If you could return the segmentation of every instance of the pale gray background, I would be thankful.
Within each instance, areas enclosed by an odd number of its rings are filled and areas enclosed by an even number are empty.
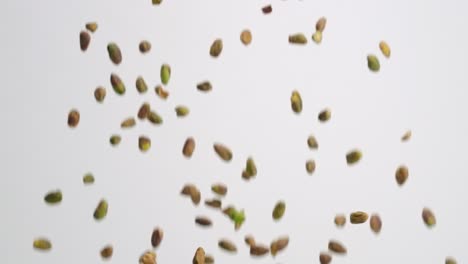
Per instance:
[[[0,98],[2,177],[0,188],[0,262],[5,264],[28,263],[100,263],[99,250],[108,243],[115,245],[111,263],[136,263],[143,252],[151,247],[150,238],[153,228],[158,225],[165,230],[165,238],[157,251],[159,263],[191,263],[196,247],[202,246],[215,257],[217,263],[318,263],[319,252],[326,249],[329,238],[338,239],[348,247],[348,256],[335,258],[333,263],[443,263],[447,255],[454,255],[460,263],[468,263],[467,192],[467,103],[468,19],[466,2],[461,0],[417,1],[394,0],[272,1],[273,13],[265,17],[260,10],[269,1],[165,0],[161,6],[152,6],[150,0],[15,1],[5,0],[0,9],[2,93]],[[246,209],[247,220],[240,231],[234,232],[232,223],[223,215],[202,205],[196,207],[178,193],[186,182],[194,182],[201,188],[203,198],[211,198],[210,184],[224,181],[230,190],[224,201]],[[157,127],[144,123],[122,133],[123,141],[117,149],[109,147],[108,138],[113,133],[121,132],[119,125],[124,118],[135,114],[143,101],[149,101],[164,118],[164,125]],[[242,239],[249,232],[265,244],[283,234],[290,234],[290,246],[274,260],[270,257],[252,260]],[[354,210],[377,212],[383,217],[383,229],[379,236],[374,235],[367,224],[337,229],[332,222],[335,213],[348,213]],[[161,63],[170,63],[173,75],[167,88],[171,94],[167,102],[156,97],[153,88],[158,82]],[[78,35],[88,21],[97,21],[99,25],[86,54],[79,50]],[[240,175],[248,155],[253,155],[258,165],[258,177],[250,183],[242,181]],[[310,41],[317,19],[322,16],[329,18],[322,45],[318,46]],[[235,155],[231,163],[224,163],[213,153],[212,144],[219,141],[231,147]],[[123,51],[123,63],[117,67],[110,62],[106,50],[108,41],[116,41]],[[106,198],[110,202],[109,214],[103,222],[96,223],[91,215],[100,198]],[[114,95],[109,83],[110,72],[117,72],[128,86],[124,97]],[[289,99],[293,89],[300,90],[304,103],[303,113],[298,116],[292,113]],[[48,206],[43,201],[44,193],[57,188],[63,190],[64,200],[59,206]],[[424,206],[432,208],[438,218],[437,226],[430,231],[421,221],[421,211]],[[363,149],[364,157],[358,166],[346,167],[345,152],[356,147]],[[410,168],[410,178],[402,189],[394,181],[395,168],[404,163]],[[40,236],[50,237],[54,248],[48,253],[33,251],[32,240]],[[240,251],[236,256],[218,250],[217,239],[226,237],[236,242]],[[285,218],[277,224],[271,220],[271,210],[279,198],[287,202]],[[194,136],[198,145],[190,161],[182,156],[181,149],[187,136]],[[288,45],[287,35],[302,31],[309,37],[309,45],[302,47]],[[379,75],[368,72],[366,58],[367,53],[378,54],[382,66]],[[224,39],[224,52],[215,61],[207,53],[214,38]],[[153,141],[152,151],[144,155],[138,150],[137,139],[140,134],[150,135]],[[75,107],[81,111],[81,124],[72,131],[66,124],[68,111]],[[210,215],[215,227],[206,230],[194,225],[195,215]],[[133,84],[141,73],[151,88],[147,95],[138,95]],[[108,88],[108,95],[103,105],[95,103],[92,92],[99,84]],[[253,34],[252,46],[246,47],[239,42],[239,33],[249,27]],[[173,108],[183,103],[192,109],[189,117],[177,120]],[[317,112],[326,107],[332,108],[332,120],[325,124],[317,122]],[[392,55],[388,61],[379,53],[378,44],[383,38],[391,45]],[[209,95],[198,92],[194,86],[207,78],[215,87]],[[140,55],[137,44],[143,39],[149,39],[154,47],[149,55]],[[311,132],[316,135],[320,145],[319,151],[309,151],[305,141]],[[312,177],[305,173],[304,162],[309,158],[317,159],[317,170]],[[82,175],[90,171],[97,177],[94,187],[82,186]],[[413,139],[404,145],[399,138],[408,128],[413,130]]]

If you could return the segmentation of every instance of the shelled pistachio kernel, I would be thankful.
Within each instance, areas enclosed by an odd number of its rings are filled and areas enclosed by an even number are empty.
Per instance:
[[[247,46],[251,43],[252,39],[252,35],[250,31],[251,30],[246,29],[241,32],[240,39],[243,44]]]
[[[102,199],[98,204],[95,210],[93,215],[96,220],[100,220],[104,218],[107,214],[108,210],[108,204],[106,200]]]
[[[54,190],[56,191],[51,191],[47,193],[44,197],[44,201],[49,204],[57,204],[61,202],[62,200],[62,192],[59,190]]]
[[[91,37],[89,33],[85,31],[81,31],[79,36],[79,40],[80,48],[84,53],[88,48],[91,40]]]
[[[316,23],[316,31],[323,32],[326,26],[327,20],[325,17],[321,17]]]
[[[109,140],[111,145],[114,146],[116,146],[120,144],[121,140],[121,136],[119,135],[113,135],[109,138],[111,139]]]
[[[145,40],[141,41],[139,45],[139,49],[141,53],[148,53],[151,49],[151,43],[149,41]]]
[[[165,90],[164,89],[161,85],[159,85],[155,87],[155,92],[157,96],[164,100],[166,100],[168,98],[169,94],[169,92]]]
[[[391,54],[391,50],[389,45],[384,41],[382,41],[379,43],[379,47],[383,55],[387,58],[389,58]]]
[[[317,31],[312,35],[312,39],[316,44],[320,44],[321,43],[323,38],[322,33],[321,31]]]
[[[86,23],[85,28],[86,26],[86,29],[93,33],[98,29],[98,24],[95,22],[88,22],[90,23]]]
[[[270,251],[273,257],[275,257],[279,252],[283,250],[288,246],[289,242],[289,237],[287,236],[283,236],[271,242],[270,247]]]
[[[190,158],[192,155],[194,151],[195,147],[196,146],[195,141],[193,137],[188,137],[190,138],[187,138],[184,144],[182,152],[185,157]]]
[[[164,236],[164,233],[161,228],[158,227],[153,230],[151,238],[151,243],[154,248],[158,247],[161,243]]]
[[[150,104],[146,102],[144,103],[143,103],[139,109],[138,114],[137,112],[137,117],[142,120],[147,119],[149,114],[151,110]]]
[[[346,248],[341,242],[334,240],[330,240],[328,245],[328,249],[332,252],[339,254],[345,254],[347,253],[347,249]]]
[[[145,152],[149,150],[151,146],[151,141],[148,137],[144,136],[140,136],[138,141],[139,149],[143,152]]]
[[[343,214],[339,214],[335,216],[334,221],[335,225],[338,227],[343,227],[346,223],[346,216]]]
[[[110,79],[111,84],[115,93],[119,94],[117,95],[121,95],[125,94],[126,90],[126,88],[120,77],[116,74],[112,73]]]
[[[436,220],[435,216],[432,211],[428,208],[424,208],[422,214],[422,216],[423,220],[427,227],[431,227],[435,226],[436,222]]]
[[[206,258],[204,249],[202,247],[198,247],[196,251],[192,261],[193,264],[205,264],[206,262]]]
[[[302,100],[300,95],[298,91],[296,90],[295,89],[292,93],[290,100],[291,101],[291,105],[293,112],[297,113],[298,115],[302,110]]]
[[[318,120],[322,122],[324,122],[328,121],[331,117],[331,110],[327,108],[327,109],[322,110],[319,114],[318,116]]]
[[[307,140],[308,147],[311,149],[318,149],[319,146],[317,141],[315,137],[316,136],[310,135]]]
[[[274,220],[280,220],[283,216],[285,212],[286,208],[285,202],[283,201],[279,201],[275,206],[272,213],[272,216]]]
[[[346,160],[348,165],[351,165],[357,163],[362,157],[362,152],[359,150],[356,149],[352,150],[346,154]]]
[[[33,241],[33,247],[38,250],[45,251],[51,250],[52,246],[52,244],[48,239],[44,238],[38,238]]]
[[[232,160],[233,156],[232,151],[226,146],[219,143],[214,143],[213,147],[215,151],[221,159],[227,162]]]
[[[409,171],[407,167],[404,165],[402,165],[398,167],[395,173],[395,178],[397,182],[397,184],[401,186],[402,185],[407,181],[409,175]]]
[[[189,108],[185,106],[180,105],[176,107],[175,110],[177,117],[183,117],[187,116],[190,112]]]
[[[135,85],[137,90],[140,94],[145,93],[148,89],[147,85],[143,77],[142,76],[138,76],[136,80]]]
[[[314,160],[312,159],[306,161],[306,170],[308,174],[312,174],[314,173],[316,168],[316,164]]]
[[[166,64],[161,65],[160,74],[161,81],[163,85],[167,85],[169,83],[171,75],[171,69],[170,65]]]
[[[78,126],[80,119],[80,114],[77,109],[73,109],[69,111],[67,122],[69,127],[74,128]]]
[[[288,36],[289,43],[294,44],[304,45],[307,44],[307,39],[305,35],[301,33],[296,33]]]
[[[360,211],[357,211],[350,214],[350,222],[353,224],[361,224],[366,222],[368,218],[368,214],[364,212]]]
[[[368,67],[370,71],[375,72],[379,72],[380,68],[380,63],[378,59],[375,55],[371,54],[367,56]]]
[[[110,245],[109,245],[105,246],[105,247],[101,249],[100,254],[102,258],[107,259],[111,258],[113,254],[113,247]]]
[[[382,222],[380,216],[377,214],[372,214],[370,220],[370,227],[373,232],[377,234],[380,233],[382,226]]]
[[[221,53],[223,49],[223,43],[222,39],[215,39],[210,48],[210,52],[209,52],[212,57],[217,58]]]
[[[119,47],[116,43],[112,42],[108,44],[107,49],[110,60],[116,65],[119,65],[122,61],[122,55],[121,51]]]
[[[95,179],[92,173],[86,173],[83,177],[83,183],[87,185],[93,184],[95,180]]]
[[[220,248],[225,250],[229,252],[237,252],[237,248],[234,243],[226,239],[221,239],[220,241],[219,239],[218,245]]]
[[[97,87],[94,92],[94,96],[96,101],[100,103],[103,102],[106,96],[106,89],[104,87],[100,86],[101,87]]]

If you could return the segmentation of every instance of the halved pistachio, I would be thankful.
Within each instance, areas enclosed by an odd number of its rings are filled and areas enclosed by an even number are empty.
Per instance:
[[[111,76],[110,81],[114,91],[119,95],[123,95],[125,93],[126,89],[125,85],[124,84],[120,78],[117,74],[112,73]]]
[[[251,30],[246,29],[242,31],[240,37],[241,42],[245,45],[246,45],[246,46],[250,44],[252,40],[252,35],[250,31]]]
[[[340,254],[346,254],[347,252],[347,250],[345,246],[340,242],[336,240],[330,240],[328,245],[328,249],[332,252]]]
[[[154,111],[150,111],[147,117],[148,120],[153,124],[162,124],[163,122],[163,120],[161,116]]]
[[[307,143],[310,149],[318,149],[319,146],[317,141],[315,137],[316,136],[310,135],[307,140]]]
[[[368,218],[368,214],[364,212],[360,211],[357,211],[350,214],[350,222],[353,224],[361,224],[366,222]]]
[[[221,208],[222,204],[222,201],[218,199],[212,199],[210,200],[205,200],[205,205],[210,207],[218,209]]]
[[[94,183],[95,179],[92,173],[88,173],[84,175],[83,178],[83,182],[85,185],[89,185]]]
[[[139,260],[139,264],[156,264],[156,253],[153,251],[148,250],[141,256]]]
[[[61,202],[62,200],[62,192],[60,190],[56,190],[47,193],[44,198],[45,202],[49,204],[56,204]]]
[[[327,264],[331,263],[332,259],[332,256],[330,254],[323,252],[321,252],[319,258],[320,264]]]
[[[298,44],[303,45],[307,44],[307,39],[305,35],[301,33],[294,33],[296,34],[289,35],[288,39],[290,44]]]
[[[185,157],[190,158],[192,155],[194,151],[196,144],[195,146],[195,141],[193,137],[188,137],[190,138],[187,138],[184,144],[182,152]]]
[[[121,128],[130,128],[135,126],[136,125],[136,121],[135,118],[131,117],[124,119],[121,124]]]
[[[142,76],[138,76],[136,80],[136,85],[135,83],[137,91],[141,94],[146,92],[148,89],[147,85],[143,77]]]
[[[237,248],[235,244],[229,240],[225,239],[221,239],[220,241],[219,239],[218,245],[220,248],[226,250],[224,251],[233,252],[237,252]]]
[[[108,204],[106,200],[102,199],[98,204],[94,212],[93,216],[96,220],[100,220],[104,218],[107,214],[108,210]]]
[[[296,90],[295,89],[292,93],[291,98],[291,106],[293,111],[298,114],[302,111],[302,100],[300,95],[298,91]]]
[[[259,244],[255,244],[250,247],[250,255],[253,256],[262,256],[266,255],[270,251],[269,247],[268,247],[264,245]]]
[[[377,234],[380,233],[382,226],[382,222],[380,216],[376,214],[373,214],[370,219],[370,227],[373,232]]]
[[[382,53],[385,57],[389,58],[391,54],[391,50],[389,46],[385,41],[381,41],[379,44],[379,47]]]
[[[108,44],[107,49],[110,60],[115,64],[118,65],[122,62],[122,55],[121,51],[119,47],[116,43],[112,42]]]
[[[317,31],[312,35],[312,39],[316,44],[320,44],[322,41],[322,33],[321,31]]]
[[[319,114],[318,116],[318,120],[322,122],[324,122],[328,121],[331,117],[331,110],[327,108],[327,109],[322,110]]]
[[[146,53],[150,51],[151,49],[151,43],[149,41],[145,40],[144,40],[142,41],[141,41],[139,45],[139,49],[141,53]]]
[[[98,29],[98,24],[95,22],[88,22],[90,23],[86,23],[85,28],[86,26],[86,29],[93,33]]]
[[[326,26],[327,19],[325,17],[321,17],[316,23],[316,31],[323,32]]]
[[[69,127],[74,128],[78,126],[80,119],[80,114],[77,109],[73,109],[69,111],[67,122]]]
[[[151,243],[154,248],[158,247],[162,241],[164,234],[161,228],[158,227],[154,229],[151,238]]]
[[[407,167],[404,165],[402,165],[398,167],[395,173],[395,178],[398,184],[398,185],[402,186],[407,180],[409,175],[409,171]]]
[[[215,193],[219,195],[223,196],[227,194],[227,186],[221,183],[216,183],[218,184],[214,184],[211,186],[211,190]]]
[[[162,99],[165,100],[168,98],[169,94],[169,92],[163,89],[164,88],[160,85],[159,85],[155,87],[155,91],[157,95],[158,96]]]
[[[94,92],[94,96],[97,102],[103,102],[106,96],[106,90],[105,88],[100,86],[101,87],[97,87]]]
[[[167,64],[163,64],[161,67],[160,73],[161,81],[164,85],[167,85],[170,79],[171,75],[171,67]]]
[[[198,247],[196,251],[192,261],[193,264],[205,264],[206,262],[206,258],[204,249],[202,247]]]
[[[283,236],[271,242],[270,247],[270,251],[273,257],[275,257],[279,252],[283,250],[288,246],[289,242],[289,237],[287,236]]]
[[[222,144],[218,143],[214,143],[213,147],[215,151],[221,159],[227,162],[231,161],[233,157],[232,151],[226,146]]]
[[[220,55],[223,49],[223,41],[220,39],[216,39],[212,44],[210,48],[210,52],[209,52],[211,56],[216,58],[217,57]]]
[[[343,227],[346,223],[346,216],[343,214],[339,214],[335,216],[334,221],[335,225],[338,227]]]
[[[375,55],[371,54],[367,56],[368,66],[369,70],[371,70],[373,72],[378,72],[380,69],[380,63],[378,59]]]
[[[431,227],[435,226],[436,222],[436,220],[435,216],[432,211],[428,208],[423,208],[422,216],[423,220],[427,227]]]
[[[105,247],[101,249],[100,254],[102,258],[107,259],[111,258],[113,254],[113,247],[110,245],[109,245],[105,246]]]
[[[151,110],[150,104],[146,102],[144,103],[143,103],[139,109],[138,114],[137,112],[137,117],[142,120],[147,119],[149,114]]]
[[[208,92],[212,90],[212,86],[210,82],[209,81],[206,81],[202,82],[198,84],[197,85],[197,89],[200,91],[204,92]]]
[[[357,163],[362,157],[362,152],[360,150],[356,149],[355,149],[353,150],[352,150],[346,154],[346,160],[348,165],[351,165]]]
[[[283,201],[278,201],[275,206],[272,213],[272,216],[274,220],[280,220],[283,216],[285,212],[286,208],[285,202]]]
[[[52,244],[49,239],[43,238],[38,238],[33,241],[33,247],[38,250],[45,251],[51,250],[52,246]]]
[[[81,31],[79,37],[80,47],[83,52],[86,51],[89,46],[91,39],[91,37],[89,33],[85,31]]]
[[[212,225],[212,221],[207,217],[205,216],[198,216],[197,218],[196,216],[195,223],[196,223],[202,226],[210,226]]]
[[[119,144],[121,141],[121,136],[119,135],[113,135],[109,138],[111,139],[109,140],[111,145],[114,146],[120,145]]]
[[[180,105],[175,108],[176,115],[179,117],[184,117],[188,115],[190,111],[188,107]]]
[[[306,169],[307,173],[311,175],[315,172],[316,166],[316,164],[314,160],[312,159],[306,161]]]
[[[139,149],[143,152],[145,152],[149,150],[151,146],[151,142],[150,138],[149,138],[145,136],[140,136],[138,141]]]

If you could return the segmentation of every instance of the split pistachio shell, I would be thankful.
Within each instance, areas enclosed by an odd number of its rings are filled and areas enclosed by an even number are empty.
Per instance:
[[[38,250],[45,251],[50,250],[52,248],[52,244],[48,239],[42,238],[38,238],[33,241],[33,247]]]
[[[302,109],[302,100],[300,95],[298,91],[297,92],[296,90],[292,92],[291,99],[291,106],[293,111],[298,114],[301,113]]]
[[[269,253],[269,247],[263,245],[255,244],[250,247],[250,255],[253,256],[263,256]]]
[[[139,49],[141,53],[148,53],[151,49],[151,43],[149,41],[145,40],[141,41],[139,45]]]
[[[190,138],[187,138],[184,144],[182,152],[185,157],[190,158],[192,155],[194,151],[195,147],[196,146],[195,141],[193,137],[188,137]]]
[[[153,231],[151,238],[151,243],[154,248],[158,247],[162,241],[164,234],[161,228],[155,228]]]
[[[110,245],[105,246],[102,250],[101,248],[100,254],[102,258],[107,259],[111,258],[113,254],[113,247]]]
[[[190,111],[188,107],[184,106],[177,106],[175,109],[176,115],[179,117],[184,117],[188,115]]]
[[[80,119],[80,114],[77,109],[72,109],[69,113],[67,122],[69,127],[74,128],[78,126]]]
[[[156,253],[153,251],[147,251],[140,257],[139,262],[139,264],[156,264]]]
[[[241,42],[245,45],[246,45],[246,46],[250,44],[252,40],[252,35],[250,31],[251,30],[246,29],[242,31],[240,37]]]
[[[121,128],[130,128],[135,126],[136,125],[136,121],[135,118],[131,117],[129,117],[122,121],[121,126]]]
[[[405,142],[409,140],[410,140],[410,139],[412,135],[412,134],[411,130],[407,130],[409,131],[405,132],[401,138],[401,141]]]
[[[147,118],[152,124],[162,124],[163,122],[163,120],[161,116],[154,111],[150,111]]]
[[[310,149],[318,149],[318,143],[315,137],[316,136],[310,135],[308,138],[307,143]]]
[[[424,222],[426,225],[426,226],[431,227],[435,226],[436,222],[436,220],[435,216],[432,211],[428,208],[424,208],[422,213],[422,217]]]
[[[57,191],[52,191],[46,194],[44,198],[45,202],[49,204],[56,204],[61,202],[62,200],[62,192],[59,190],[55,190]]]
[[[141,94],[141,93],[145,93],[148,89],[147,85],[143,77],[142,76],[138,76],[136,80],[136,87],[137,91]]]
[[[270,251],[273,257],[275,257],[279,252],[283,250],[288,246],[289,242],[289,237],[285,236],[283,237],[281,237],[276,240],[273,241],[270,245]]]
[[[322,33],[321,31],[317,31],[312,35],[312,39],[316,44],[320,44],[322,41]]]
[[[156,85],[155,91],[157,96],[164,100],[166,100],[168,98],[169,94],[169,92],[165,90],[164,90],[162,86],[158,85],[157,87]]]
[[[205,205],[210,207],[218,209],[221,208],[222,204],[222,201],[218,199],[212,199],[210,200],[205,200]]]
[[[368,66],[369,70],[371,70],[373,72],[378,72],[380,69],[380,63],[378,59],[375,55],[370,54],[370,55],[367,56]]]
[[[124,84],[118,75],[113,73],[111,76],[110,81],[114,91],[119,95],[123,95],[125,93],[126,89],[125,85]]]
[[[102,199],[98,204],[95,210],[93,215],[96,220],[100,220],[104,218],[107,214],[108,210],[108,204],[106,200]]]
[[[368,218],[368,214],[364,212],[360,211],[357,211],[350,214],[350,222],[353,224],[361,224],[366,222]]]
[[[357,163],[362,157],[362,154],[360,150],[355,149],[347,153],[346,158],[347,164],[350,165]]]
[[[79,37],[80,47],[83,52],[87,50],[89,46],[91,39],[91,37],[89,33],[85,31],[81,31]]]
[[[212,57],[217,58],[221,53],[223,49],[223,41],[220,39],[216,39],[212,44],[210,48],[210,52],[209,52]]]
[[[237,252],[237,248],[234,243],[226,239],[221,239],[220,241],[219,239],[218,245],[220,248],[225,250],[229,252]]]
[[[151,141],[148,137],[144,136],[140,136],[139,139],[138,143],[139,145],[139,149],[143,152],[145,152],[149,150],[151,146]]]
[[[121,136],[117,135],[113,135],[109,138],[111,139],[109,140],[111,145],[114,146],[119,145],[119,144],[121,141]]]
[[[106,96],[106,89],[103,87],[97,87],[94,92],[94,96],[97,102],[103,102]]]
[[[321,32],[323,32],[326,26],[327,20],[325,17],[321,17],[316,23],[316,31]]]
[[[204,249],[202,247],[198,247],[196,251],[194,257],[192,261],[193,264],[204,264],[206,263],[205,258],[206,258]]]
[[[211,186],[211,190],[215,193],[219,195],[223,196],[227,194],[227,190],[228,190],[226,185],[219,183],[218,184],[214,184]]]
[[[168,64],[164,64],[161,66],[160,75],[160,76],[162,84],[167,85],[169,82],[171,75],[171,68]]]
[[[143,103],[139,110],[137,114],[137,117],[142,120],[147,119],[149,114],[151,110],[150,105],[149,103]]]
[[[272,216],[274,220],[280,220],[283,216],[285,212],[286,208],[285,202],[283,201],[279,201],[275,206],[272,213]]]
[[[346,223],[346,216],[342,214],[340,214],[335,216],[334,222],[337,227],[343,227]]]
[[[116,65],[119,65],[122,61],[122,54],[119,46],[115,43],[112,42],[108,44],[107,49],[110,60]]]
[[[86,26],[86,29],[93,33],[98,29],[98,24],[95,22],[88,22],[90,23],[86,23],[85,28]]]
[[[376,214],[373,214],[370,219],[370,227],[373,232],[377,234],[380,233],[382,226],[382,222],[380,216]]]
[[[307,39],[305,35],[301,33],[297,33],[295,34],[289,35],[289,39],[288,37],[289,43],[294,44],[298,44],[302,45],[307,44]]]
[[[196,223],[199,225],[204,226],[210,226],[212,225],[212,221],[207,217],[203,216],[198,216],[200,217],[196,217],[195,222]]]
[[[398,167],[395,173],[395,178],[399,186],[403,185],[407,180],[409,175],[409,171],[407,167],[404,165],[402,165]]]
[[[331,111],[329,109],[325,109],[321,111],[318,116],[318,120],[322,122],[326,122],[327,121],[331,118]]]
[[[332,256],[330,254],[322,252],[319,257],[320,264],[327,264],[331,263],[332,259]]]
[[[221,159],[227,162],[232,160],[233,156],[233,155],[230,149],[224,145],[223,145],[219,143],[215,143],[213,146],[213,147],[215,151]]]
[[[451,257],[447,257],[445,261],[445,264],[457,264],[457,260],[456,262],[455,258]]]
[[[94,176],[90,173],[88,173],[84,175],[83,178],[83,183],[87,185],[92,184],[93,184],[95,180]]]
[[[306,169],[307,173],[311,175],[312,174],[314,173],[316,168],[316,164],[314,160],[310,160],[306,161]]]
[[[208,92],[212,90],[212,86],[210,82],[209,81],[206,81],[202,82],[198,84],[197,85],[197,89],[200,91],[204,92]]]
[[[341,242],[334,240],[330,240],[328,245],[328,249],[332,252],[339,254],[345,254],[347,253],[347,249],[346,248]]]
[[[385,41],[381,41],[379,44],[379,47],[382,53],[385,57],[389,58],[391,54],[391,50],[389,46]]]

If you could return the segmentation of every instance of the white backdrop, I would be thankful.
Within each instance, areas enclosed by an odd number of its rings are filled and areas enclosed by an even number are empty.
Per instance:
[[[159,263],[190,263],[197,247],[202,246],[215,257],[216,263],[318,263],[319,251],[326,250],[329,239],[338,239],[348,247],[348,256],[334,258],[333,263],[443,263],[447,255],[455,256],[460,264],[468,262],[466,217],[467,185],[467,83],[468,40],[465,35],[468,22],[466,2],[457,0],[405,1],[386,0],[272,1],[273,13],[265,16],[260,10],[268,1],[166,0],[159,6],[152,6],[150,0],[15,1],[5,0],[0,11],[2,93],[0,100],[2,179],[0,186],[0,262],[5,264],[28,263],[100,263],[99,250],[109,242],[115,247],[111,263],[136,263],[143,252],[151,248],[150,239],[153,228],[159,225],[166,235],[157,251]],[[211,183],[222,182],[230,187],[224,202],[246,210],[247,221],[237,233],[228,218],[202,204],[196,207],[178,193],[186,182],[194,182],[202,191],[202,199],[215,197],[210,191]],[[281,235],[290,235],[289,247],[276,257],[251,258],[242,238],[249,232],[264,244]],[[370,231],[368,223],[337,229],[333,222],[335,214],[355,211],[378,212],[383,220],[383,231],[377,236]],[[121,131],[119,124],[124,118],[134,115],[145,100],[164,117],[164,124],[158,128],[144,122],[127,131]],[[159,68],[164,62],[172,66],[172,77],[168,86],[169,99],[165,102],[156,97],[153,89],[159,82]],[[79,51],[78,36],[86,22],[97,21],[99,26],[86,53]],[[259,170],[256,179],[248,183],[241,180],[241,172],[249,155],[254,157]],[[124,59],[120,66],[112,65],[105,48],[110,40],[119,43]],[[213,142],[222,142],[232,149],[234,157],[231,163],[221,162],[212,149]],[[317,19],[323,16],[328,19],[321,46],[310,41]],[[109,82],[111,72],[119,74],[127,86],[127,93],[121,98],[113,92]],[[105,220],[98,223],[91,217],[100,198],[109,200],[109,212]],[[400,163],[409,166],[410,176],[404,187],[397,187],[393,174]],[[57,206],[47,206],[43,200],[44,193],[57,188],[63,190],[63,202]],[[301,91],[304,107],[300,116],[292,113],[289,99],[293,89]],[[280,198],[286,201],[286,214],[279,223],[271,221],[271,209]],[[235,256],[221,251],[216,243],[223,236],[237,243],[239,251]],[[430,230],[422,223],[421,212],[425,205],[433,210],[439,222]],[[48,254],[32,249],[33,238],[49,237],[54,247]],[[353,148],[362,148],[363,158],[357,166],[346,166],[345,153]],[[196,138],[196,149],[191,160],[182,157],[182,146],[188,135]],[[80,109],[81,121],[77,129],[70,129],[65,123],[70,108]],[[381,73],[373,74],[367,68],[366,55],[370,53],[378,54],[381,64]],[[302,47],[290,45],[287,40],[289,33],[304,32],[310,43]],[[224,49],[218,60],[209,57],[209,47],[215,38],[223,38]],[[142,133],[152,138],[152,149],[144,155],[138,150],[137,139]],[[196,215],[209,215],[215,225],[205,230],[193,224]],[[140,96],[134,86],[137,75],[143,75],[151,90]],[[93,90],[101,84],[109,91],[103,104],[95,103]],[[384,59],[377,46],[380,40],[386,40],[392,48],[391,59]],[[252,30],[253,40],[248,48],[240,43],[239,34],[245,28]],[[175,118],[174,106],[185,104],[192,110],[186,119]],[[324,124],[318,122],[316,114],[327,106],[333,111],[331,120]],[[196,90],[196,83],[210,79],[214,90],[206,95]],[[139,54],[138,45],[143,38],[152,42],[152,51],[146,55]],[[309,134],[316,135],[320,146],[318,151],[309,151],[306,141]],[[112,133],[121,133],[123,140],[118,148],[112,148],[107,141]],[[305,173],[305,160],[316,159],[317,168],[312,177]],[[81,176],[91,171],[97,179],[93,186],[83,186]],[[407,129],[413,130],[413,138],[406,144],[399,139]]]

